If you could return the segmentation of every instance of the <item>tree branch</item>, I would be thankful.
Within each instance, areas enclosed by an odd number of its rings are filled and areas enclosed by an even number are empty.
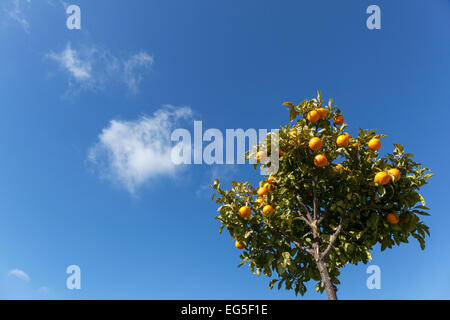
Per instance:
[[[299,212],[297,212],[297,213],[302,220],[306,222],[311,228],[312,226],[312,221],[313,223],[312,217],[308,208],[304,203],[299,200],[298,199],[294,190],[290,188],[288,189],[292,190],[292,193],[295,199],[303,210],[305,214],[306,215],[303,215]]]
[[[323,220],[331,213],[329,212],[323,212],[323,213],[319,219],[318,220],[317,225],[320,225]]]
[[[302,208],[305,213],[306,213],[306,217],[298,213],[309,226],[312,227],[312,218],[310,213],[306,205],[302,202],[297,199],[297,201]]]
[[[270,230],[273,233],[279,237],[293,243],[295,246],[306,253],[313,255],[314,255],[314,251],[301,245],[300,243],[292,239],[291,237],[287,236],[276,230],[271,227],[267,226]]]
[[[339,235],[343,228],[344,223],[346,222],[346,218],[342,218],[340,223],[335,231],[332,236],[328,245],[326,249],[322,252],[321,257],[324,258],[330,253],[333,246],[337,240]]]
[[[316,220],[317,218],[317,189],[314,172],[312,172],[312,177],[313,195],[313,219]]]

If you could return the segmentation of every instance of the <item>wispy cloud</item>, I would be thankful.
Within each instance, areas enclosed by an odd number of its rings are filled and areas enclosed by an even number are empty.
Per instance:
[[[118,57],[111,53],[110,51],[95,45],[73,48],[69,41],[64,49],[58,52],[51,51],[44,57],[57,63],[60,70],[68,75],[68,79],[69,93],[77,93],[81,91],[92,91],[104,89],[108,85],[118,82],[124,83],[129,90],[134,94],[139,91],[139,86],[143,79],[144,75],[150,68],[154,61],[154,57],[143,51],[126,58]]]
[[[20,279],[28,282],[29,280],[30,282],[30,276],[29,278],[28,274],[23,271],[19,269],[13,269],[8,272],[8,276],[13,276]]]
[[[134,55],[129,59],[124,62],[124,72],[125,82],[129,89],[134,93],[138,93],[138,87],[143,78],[143,75],[147,72],[154,62],[154,58],[143,51],[139,53]]]
[[[137,189],[152,178],[163,175],[173,175],[177,169],[177,165],[172,162],[171,157],[172,144],[170,137],[172,132],[181,121],[191,118],[192,110],[188,107],[177,107],[166,105],[151,116],[143,116],[133,121],[112,120],[108,127],[104,128],[99,136],[99,140],[89,153],[88,157],[91,162],[99,166],[102,176],[121,184],[131,193],[135,193]]]
[[[29,33],[30,31],[30,24],[24,13],[24,6],[31,3],[31,0],[10,0],[3,8],[4,11],[7,15],[10,18],[21,25],[25,32]]]
[[[58,53],[50,52],[52,53],[47,54],[47,57],[54,60],[59,63],[60,67],[64,70],[68,71],[69,73],[75,80],[80,81],[88,80],[91,78],[91,74],[92,68],[90,59],[81,60],[78,56],[77,51],[73,50],[69,42],[66,47],[62,52]]]

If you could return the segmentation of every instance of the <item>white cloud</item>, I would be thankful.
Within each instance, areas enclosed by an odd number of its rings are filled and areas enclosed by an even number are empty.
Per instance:
[[[124,62],[124,72],[125,82],[128,87],[133,93],[137,93],[139,85],[143,78],[143,74],[151,67],[154,61],[153,57],[144,52],[139,53],[134,55],[131,58]]]
[[[69,42],[61,53],[56,53],[52,52],[47,55],[47,57],[54,60],[60,64],[61,68],[69,72],[71,76],[75,79],[79,81],[87,80],[91,78],[91,72],[92,68],[90,59],[83,60],[85,61],[79,59],[77,51],[72,49]]]
[[[69,93],[75,93],[88,90],[93,91],[103,89],[106,85],[114,79],[119,71],[119,62],[117,58],[106,50],[96,46],[86,47],[82,47],[78,49],[73,49],[69,41],[61,52],[51,52],[45,55],[45,58],[55,61],[59,66],[60,70],[68,74]]]
[[[25,281],[30,281],[30,277],[23,271],[19,269],[13,269],[8,272],[8,276],[13,276]]]
[[[166,105],[151,116],[143,116],[133,121],[112,120],[108,127],[104,128],[99,136],[99,142],[89,151],[89,160],[100,167],[103,176],[121,184],[131,193],[135,192],[139,187],[152,178],[163,175],[173,175],[177,169],[177,165],[172,162],[171,157],[172,144],[170,137],[172,132],[180,121],[191,118],[192,110],[188,107],[177,107]]]
[[[86,46],[77,48],[73,48],[69,41],[64,49],[58,52],[51,51],[45,55],[46,58],[55,62],[59,65],[60,70],[68,74],[69,93],[77,93],[80,91],[91,91],[100,90],[115,82],[123,82],[132,93],[136,93],[145,73],[149,70],[155,59],[147,53],[142,51],[136,54],[132,54],[130,58],[119,58],[107,50],[97,46]]]

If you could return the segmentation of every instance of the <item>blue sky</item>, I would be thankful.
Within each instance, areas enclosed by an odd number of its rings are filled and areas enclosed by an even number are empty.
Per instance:
[[[423,1],[206,1],[127,1],[121,0],[71,1],[3,0],[0,5],[0,143],[3,151],[0,160],[0,298],[123,299],[295,299],[293,292],[268,289],[268,279],[251,274],[247,267],[237,269],[239,254],[227,233],[219,237],[215,205],[206,186],[217,176],[225,183],[235,179],[258,181],[258,174],[248,165],[222,166],[196,165],[177,167],[167,161],[168,135],[174,127],[192,128],[192,120],[202,120],[204,128],[276,128],[287,122],[287,113],[279,106],[286,100],[298,102],[315,96],[317,88],[343,110],[352,134],[360,128],[376,128],[390,137],[383,140],[384,151],[391,151],[392,143],[400,143],[436,175],[422,191],[433,216],[425,218],[432,231],[424,252],[415,241],[381,254],[376,247],[372,263],[382,267],[382,290],[366,289],[366,265],[348,266],[343,271],[338,296],[345,299],[450,299],[449,217],[446,196],[448,189],[448,135],[450,71],[449,54],[450,4],[447,0]],[[81,30],[67,30],[65,4],[81,6]],[[365,9],[372,4],[380,5],[382,30],[367,30]],[[81,290],[66,290],[66,268],[73,264],[81,266]],[[326,299],[310,289],[304,299]]]

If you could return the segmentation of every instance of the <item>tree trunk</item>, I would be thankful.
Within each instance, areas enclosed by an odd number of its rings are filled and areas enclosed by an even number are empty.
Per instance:
[[[322,259],[317,259],[316,261],[318,269],[320,273],[322,281],[323,284],[329,300],[337,300],[337,296],[336,293],[337,289],[333,284],[330,277],[327,266],[324,260]]]

